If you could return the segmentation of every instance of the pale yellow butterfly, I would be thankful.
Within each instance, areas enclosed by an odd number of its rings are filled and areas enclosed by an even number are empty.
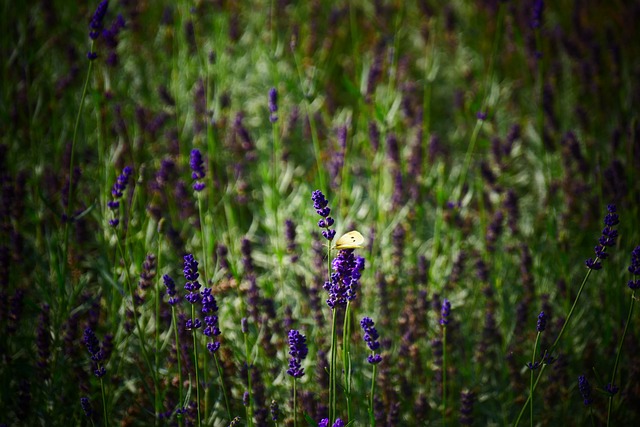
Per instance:
[[[346,233],[339,238],[336,242],[334,248],[339,250],[346,249],[351,249],[362,248],[365,241],[364,237],[359,232],[354,230]]]

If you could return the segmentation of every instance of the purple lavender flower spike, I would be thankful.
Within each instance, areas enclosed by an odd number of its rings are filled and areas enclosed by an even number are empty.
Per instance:
[[[592,389],[587,379],[584,375],[580,375],[578,379],[578,386],[585,406],[589,406],[593,402],[593,398],[591,397],[591,393]]]
[[[99,364],[104,360],[104,355],[100,347],[99,341],[95,335],[91,328],[86,328],[83,337],[83,341],[89,352],[91,356],[91,359],[94,363],[95,368],[94,371],[94,375],[98,378],[103,377],[106,373],[106,369]]]
[[[112,227],[116,227],[119,223],[119,218],[116,212],[120,205],[120,200],[127,187],[129,179],[133,171],[131,167],[127,166],[123,169],[121,174],[117,177],[116,181],[113,186],[111,191],[113,199],[106,204],[113,212],[114,217],[108,222]]]
[[[108,7],[108,0],[104,0],[100,2],[95,11],[89,25],[90,29],[89,35],[92,40],[96,40],[100,35],[103,28],[103,23]]]
[[[198,263],[195,259],[192,254],[188,254],[184,256],[184,270],[183,270],[185,278],[187,281],[184,286],[184,288],[188,293],[184,298],[192,304],[197,303],[200,299],[199,290],[201,286],[198,280],[199,276],[198,269]],[[196,325],[191,325],[192,327],[196,327]]]
[[[640,246],[636,246],[636,248],[632,251],[631,256],[631,263],[629,267],[628,266],[628,271],[635,277],[628,282],[628,287],[634,291],[640,288],[640,278],[636,276],[640,276]]]
[[[612,227],[616,226],[619,222],[619,218],[616,212],[616,206],[612,204],[607,206],[608,212],[604,219],[605,226],[599,239],[598,244],[594,249],[596,257],[595,259],[591,258],[585,261],[585,265],[592,270],[598,270],[602,268],[601,260],[607,259],[608,255],[606,248],[615,245],[616,238],[618,237],[618,231]]]
[[[371,351],[375,352],[380,346],[378,333],[375,327],[374,321],[370,317],[365,317],[361,320],[360,324],[364,332],[364,336],[363,338],[365,342]],[[367,359],[368,363],[373,364],[379,364],[382,360],[382,356],[379,354],[370,354]]]
[[[177,296],[176,285],[174,281],[170,276],[165,274],[163,277],[163,282],[167,290],[167,294],[169,297],[168,303],[173,306],[180,300],[179,296]]]
[[[449,317],[451,306],[449,300],[445,298],[443,301],[441,311],[441,316],[440,323],[443,327],[444,326],[448,325],[449,321]]]
[[[298,332],[297,330],[289,330],[288,338],[289,346],[290,347],[289,354],[291,358],[289,362],[289,368],[287,369],[287,373],[294,378],[301,378],[304,374],[304,370],[301,366],[301,362],[305,359],[308,353],[308,349],[306,343],[306,337]]]
[[[197,149],[192,149],[190,156],[190,167],[192,171],[192,179],[195,180],[193,185],[193,189],[197,192],[202,191],[205,187],[205,183],[201,181],[205,176],[204,164],[201,152]]]
[[[88,397],[81,397],[80,400],[81,407],[86,417],[89,418],[92,416],[93,412],[90,401]]]
[[[536,328],[538,332],[542,332],[544,331],[546,327],[547,317],[543,310],[541,311],[538,317],[537,326]]]
[[[312,194],[312,200],[314,203],[314,208],[316,211],[322,218],[318,223],[318,227],[326,229],[321,232],[325,238],[330,241],[335,237],[336,231],[329,228],[334,224],[334,219],[329,216],[331,211],[331,210],[328,206],[328,202],[323,193],[319,190],[315,190]]]
[[[270,122],[273,123],[277,122],[278,118],[277,112],[278,110],[278,94],[277,89],[273,87],[269,90],[268,97],[268,104],[270,112]]]

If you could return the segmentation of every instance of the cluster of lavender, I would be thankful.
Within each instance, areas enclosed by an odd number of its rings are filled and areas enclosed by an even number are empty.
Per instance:
[[[615,245],[616,238],[618,237],[618,231],[613,228],[615,226],[619,223],[619,218],[616,212],[616,205],[611,204],[606,207],[608,212],[604,220],[605,227],[603,228],[601,237],[599,239],[599,244],[594,249],[596,259],[590,258],[585,261],[587,267],[592,270],[600,270],[602,267],[601,261],[607,258],[606,248]]]
[[[117,211],[120,206],[120,199],[122,198],[123,194],[127,187],[129,179],[133,171],[131,167],[126,166],[118,177],[116,181],[113,186],[111,191],[113,198],[107,205],[113,212],[113,218],[109,220],[109,224],[113,227],[117,227],[119,223],[119,217]]]
[[[304,374],[304,368],[301,367],[301,363],[306,357],[308,353],[308,349],[306,343],[306,337],[293,329],[289,331],[288,337],[289,347],[289,355],[292,357],[289,361],[289,368],[287,369],[287,373],[294,378],[301,378]]]
[[[352,249],[340,250],[332,262],[332,267],[331,280],[324,283],[323,288],[330,294],[326,301],[328,306],[333,309],[340,306],[345,307],[348,301],[352,301],[356,298],[359,285],[359,280],[361,276],[361,272],[364,268],[364,258],[355,256],[353,248]]]
[[[373,364],[379,364],[382,360],[382,356],[374,352],[379,349],[380,345],[379,340],[378,342],[379,337],[378,333],[375,327],[374,321],[368,317],[364,317],[360,323],[364,333],[363,339],[369,348],[373,353],[367,357],[368,363]]]
[[[334,219],[329,216],[331,211],[331,210],[328,206],[328,202],[323,193],[319,190],[315,190],[312,194],[312,200],[314,204],[314,209],[316,209],[317,214],[323,218],[318,221],[318,227],[323,229],[322,234],[325,238],[327,240],[331,241],[335,237],[336,231],[330,228],[334,223]]]

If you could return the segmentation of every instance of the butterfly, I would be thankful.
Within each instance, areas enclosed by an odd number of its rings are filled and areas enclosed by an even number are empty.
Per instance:
[[[364,237],[359,232],[354,230],[346,233],[339,238],[336,242],[334,248],[338,250],[347,249],[351,249],[362,248],[365,241]]]

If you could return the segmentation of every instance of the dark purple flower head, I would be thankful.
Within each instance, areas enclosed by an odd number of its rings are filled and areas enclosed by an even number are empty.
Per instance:
[[[615,245],[615,241],[618,236],[618,231],[612,227],[616,226],[619,222],[619,218],[617,214],[615,205],[611,204],[607,206],[608,212],[604,220],[605,226],[599,239],[599,243],[594,249],[596,257],[595,259],[591,258],[585,261],[585,265],[592,270],[598,270],[602,268],[601,260],[605,259],[609,256],[605,249]]]
[[[100,347],[99,341],[95,335],[91,328],[87,327],[84,332],[83,341],[89,352],[91,356],[91,359],[94,363],[95,367],[94,371],[94,375],[98,378],[103,377],[106,373],[106,369],[99,364],[104,360],[104,355]]]
[[[346,306],[347,302],[356,299],[361,272],[364,268],[364,258],[360,257],[355,257],[353,249],[339,250],[332,263],[333,274],[331,274],[330,281],[325,283],[323,287],[329,294],[327,301],[328,306],[333,309],[338,306]]]
[[[179,301],[179,296],[177,296],[176,287],[176,285],[174,281],[170,276],[165,274],[164,276],[163,274],[163,281],[165,286],[167,290],[167,295],[169,295],[169,298],[168,303],[173,306],[174,305]]]
[[[291,254],[291,262],[295,263],[300,258],[296,252],[298,246],[296,242],[296,226],[292,219],[287,219],[285,222],[285,234],[287,245],[287,252]]]
[[[99,36],[103,27],[103,22],[107,11],[108,5],[108,0],[104,0],[99,3],[93,15],[89,25],[90,29],[89,35],[92,40],[96,40]]]
[[[618,393],[619,389],[619,387],[614,384],[610,383],[608,383],[604,388],[604,390],[610,394],[612,396]]]
[[[192,179],[196,181],[193,185],[193,189],[198,192],[202,191],[205,187],[205,183],[201,181],[205,176],[204,164],[201,152],[197,149],[192,149],[190,156],[190,167],[192,171]]]
[[[114,211],[117,211],[120,205],[120,199],[122,198],[123,194],[127,187],[129,179],[133,171],[131,167],[126,166],[123,170],[121,174],[117,177],[116,181],[113,186],[111,191],[113,199],[106,204],[113,212],[114,217],[108,222],[112,227],[116,227],[119,223],[119,219],[117,213]]]
[[[318,222],[318,227],[326,229],[321,232],[325,238],[330,241],[335,237],[336,231],[329,228],[334,224],[334,220],[329,216],[331,211],[331,210],[328,206],[328,202],[323,193],[319,190],[315,190],[312,194],[312,200],[314,204],[314,209],[316,209],[317,214],[323,218]]]
[[[199,276],[198,269],[198,263],[195,259],[192,254],[188,254],[184,256],[184,275],[187,282],[185,283],[184,288],[188,293],[184,298],[192,304],[197,303],[200,299],[199,293],[198,293],[201,286],[198,280]]]
[[[278,403],[274,400],[272,400],[270,405],[271,417],[272,421],[276,421],[276,423],[279,419],[280,412]]]
[[[543,310],[541,311],[538,317],[537,326],[536,328],[538,332],[542,332],[544,331],[546,327],[547,317]]]
[[[469,390],[465,390],[461,392],[461,397],[460,416],[459,421],[461,425],[473,425],[473,419],[472,414],[475,401],[475,393]]]
[[[293,329],[289,331],[288,337],[289,347],[289,354],[291,358],[289,362],[289,367],[286,373],[295,378],[301,378],[304,374],[304,370],[301,366],[301,362],[305,359],[308,353],[308,349],[306,343],[306,337]]]
[[[544,0],[534,0],[532,8],[532,12],[530,24],[531,28],[534,29],[540,28],[542,24],[542,15],[544,7]]]
[[[375,350],[379,349],[380,345],[378,340],[379,336],[374,323],[372,319],[368,317],[364,317],[360,323],[364,333],[363,339],[369,348],[373,353],[366,358],[370,364],[377,364],[381,362],[382,358],[380,354],[374,354]]]
[[[80,400],[81,407],[86,417],[90,418],[92,416],[93,412],[90,402],[90,401],[88,397],[81,397]]]
[[[40,315],[38,319],[38,324],[36,332],[36,341],[38,357],[38,361],[37,364],[40,369],[46,370],[49,364],[51,343],[50,322],[50,306],[45,303],[42,307]]]
[[[277,89],[273,87],[269,89],[268,98],[268,102],[270,113],[270,122],[273,123],[277,122],[278,118],[277,114],[278,108],[278,94]]]
[[[640,246],[636,246],[636,248],[632,251],[631,256],[631,263],[629,267],[628,266],[628,271],[635,277],[628,282],[628,287],[632,289],[632,290],[636,290],[640,288],[640,278],[636,276],[640,276]]]
[[[449,322],[449,318],[448,318],[450,313],[451,305],[448,299],[445,298],[443,301],[441,311],[441,315],[440,324],[444,326],[446,326]]]
[[[478,111],[476,114],[477,119],[481,121],[485,121],[487,118],[487,113],[482,111]]]
[[[591,398],[591,393],[592,389],[588,381],[584,375],[580,375],[578,379],[578,387],[583,399],[584,405],[587,406],[594,402],[592,396]]]

